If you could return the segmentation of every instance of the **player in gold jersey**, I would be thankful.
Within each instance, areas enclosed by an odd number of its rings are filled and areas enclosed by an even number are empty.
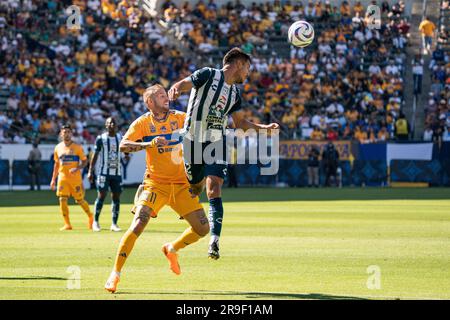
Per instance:
[[[143,183],[137,193],[133,210],[135,217],[130,227],[121,239],[113,270],[104,287],[110,292],[116,292],[122,268],[133,247],[136,240],[143,231],[151,217],[156,217],[161,208],[168,205],[191,225],[174,241],[163,246],[162,250],[169,262],[170,269],[176,274],[180,274],[181,270],[178,262],[177,251],[197,241],[209,233],[209,223],[198,197],[192,193],[185,174],[181,139],[176,137],[179,129],[183,127],[185,117],[184,113],[169,109],[169,100],[165,89],[160,85],[155,85],[146,89],[143,95],[143,99],[149,111],[134,121],[120,143],[120,151],[128,153],[146,150],[146,169]]]
[[[64,226],[59,230],[72,230],[72,228],[69,217],[68,198],[72,196],[75,200],[82,208],[88,216],[88,228],[92,230],[93,217],[88,204],[84,199],[84,190],[82,180],[81,170],[87,165],[87,158],[81,146],[72,141],[72,128],[68,125],[63,125],[60,132],[60,136],[63,141],[55,147],[54,154],[54,159],[55,163],[51,183],[51,189],[54,190],[57,180],[57,190],[56,194],[59,198],[60,206],[60,210],[64,220]]]

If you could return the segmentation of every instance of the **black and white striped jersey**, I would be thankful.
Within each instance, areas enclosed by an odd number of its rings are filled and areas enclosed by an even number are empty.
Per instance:
[[[228,116],[232,113],[241,109],[241,101],[239,89],[234,85],[228,85],[225,81],[224,73],[222,70],[210,68],[203,68],[194,72],[191,76],[191,80],[193,84],[189,100],[186,117],[183,130],[180,133],[190,140],[201,142],[216,141],[222,138],[225,132]]]
[[[97,166],[97,175],[121,176],[122,172],[121,165],[121,160],[119,148],[119,144],[123,136],[119,133],[112,137],[106,132],[96,137],[95,152],[99,153],[100,162]]]

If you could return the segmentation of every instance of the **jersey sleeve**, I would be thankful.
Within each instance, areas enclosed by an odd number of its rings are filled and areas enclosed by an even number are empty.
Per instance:
[[[140,121],[139,123],[138,119],[132,123],[123,137],[123,139],[133,141],[135,142],[144,140],[143,139],[143,130],[142,132]]]
[[[96,137],[94,152],[98,153],[99,152],[102,150],[103,145],[102,140],[100,135]]]
[[[78,152],[77,152],[79,157],[81,161],[85,161],[87,158],[81,145],[78,148]]]
[[[208,80],[211,74],[211,69],[206,67],[205,67],[194,72],[191,76],[191,80],[195,88],[197,89],[203,86]]]
[[[237,90],[236,95],[237,96],[235,104],[232,106],[229,112],[229,114],[233,113],[242,109],[242,102],[239,89],[235,89]]]

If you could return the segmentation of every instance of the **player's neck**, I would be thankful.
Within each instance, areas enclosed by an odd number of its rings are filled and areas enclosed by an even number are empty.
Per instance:
[[[159,112],[151,111],[150,111],[152,115],[155,120],[161,122],[166,120],[168,113],[168,111]]]
[[[115,137],[116,133],[114,132],[108,132],[108,136],[111,137]]]
[[[222,70],[224,74],[225,82],[226,83],[229,85],[235,84],[234,83],[234,71],[229,65],[225,65]]]
[[[74,142],[72,140],[68,141],[64,141],[66,140],[63,141],[66,147],[68,147]]]

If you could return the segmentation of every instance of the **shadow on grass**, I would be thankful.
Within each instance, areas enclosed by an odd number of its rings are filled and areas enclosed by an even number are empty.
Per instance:
[[[0,277],[0,280],[40,280],[53,280],[64,281],[68,280],[67,278],[57,277],[39,276],[27,276],[23,277]]]
[[[348,296],[333,295],[318,293],[293,293],[271,292],[262,292],[228,291],[213,291],[193,290],[195,291],[177,292],[118,292],[114,294],[121,295],[141,295],[139,294],[148,295],[183,295],[206,296],[209,298],[213,296],[239,296],[243,298],[250,299],[296,299],[319,300],[369,300],[369,299],[360,297]]]

